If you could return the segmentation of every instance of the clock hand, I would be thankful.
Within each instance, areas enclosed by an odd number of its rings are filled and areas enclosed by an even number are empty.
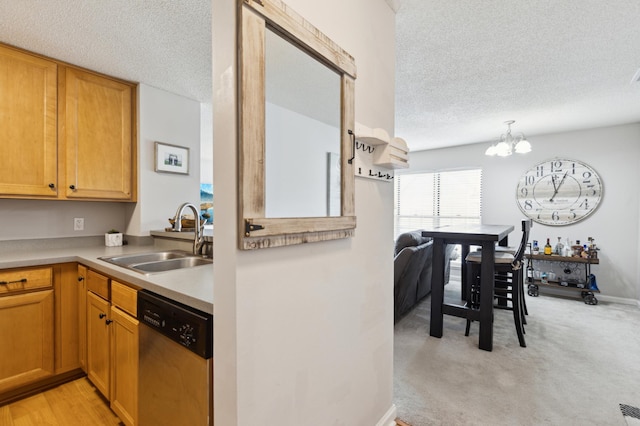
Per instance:
[[[556,175],[554,173],[552,176],[552,182],[554,190],[554,192],[550,199],[549,200],[551,203],[553,200],[553,199],[557,193],[556,179]]]
[[[553,201],[554,197],[557,195],[558,191],[559,190],[567,175],[568,171],[566,171],[559,183],[555,188],[554,193],[550,199],[549,201]]]

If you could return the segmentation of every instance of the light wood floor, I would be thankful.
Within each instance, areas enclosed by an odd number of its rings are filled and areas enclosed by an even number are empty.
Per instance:
[[[111,411],[106,402],[86,377],[59,386],[49,390],[4,406],[0,406],[0,426],[40,426],[44,425],[57,426],[83,426],[90,425],[94,426],[123,425],[115,414]]]
[[[0,406],[0,426],[84,426],[88,425],[97,426],[124,426],[119,419],[110,409],[107,403],[86,377],[59,386],[49,390],[4,406]],[[399,426],[411,426],[397,418],[395,423]]]

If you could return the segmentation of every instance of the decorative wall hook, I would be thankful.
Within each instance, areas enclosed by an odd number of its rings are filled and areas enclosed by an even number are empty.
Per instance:
[[[375,151],[375,147],[373,146],[367,145],[367,144],[356,141],[356,150],[360,150],[360,149],[364,152],[372,153]]]

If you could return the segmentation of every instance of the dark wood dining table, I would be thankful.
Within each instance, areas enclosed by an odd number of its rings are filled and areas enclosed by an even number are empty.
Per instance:
[[[473,225],[445,225],[422,230],[422,237],[433,237],[433,254],[430,335],[436,337],[441,338],[443,334],[443,315],[445,314],[474,320],[479,322],[479,348],[484,350],[491,351],[493,346],[493,304],[494,282],[494,259],[496,243],[506,246],[508,242],[508,236],[515,228],[511,225],[492,225],[477,224]],[[460,244],[462,248],[462,271],[461,280],[464,285],[467,277],[466,272],[465,258],[470,246],[480,246],[482,250],[481,268],[480,299],[479,310],[473,309],[463,304],[444,303],[445,251],[445,244]]]

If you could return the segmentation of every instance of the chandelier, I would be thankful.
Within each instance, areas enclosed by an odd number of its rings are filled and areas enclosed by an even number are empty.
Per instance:
[[[516,122],[513,120],[509,120],[504,122],[508,127],[506,134],[502,134],[498,142],[492,145],[486,150],[485,155],[492,156],[498,155],[502,157],[509,156],[514,152],[521,154],[527,153],[531,151],[531,145],[528,141],[523,133],[521,133],[514,137],[511,133],[511,125]]]

